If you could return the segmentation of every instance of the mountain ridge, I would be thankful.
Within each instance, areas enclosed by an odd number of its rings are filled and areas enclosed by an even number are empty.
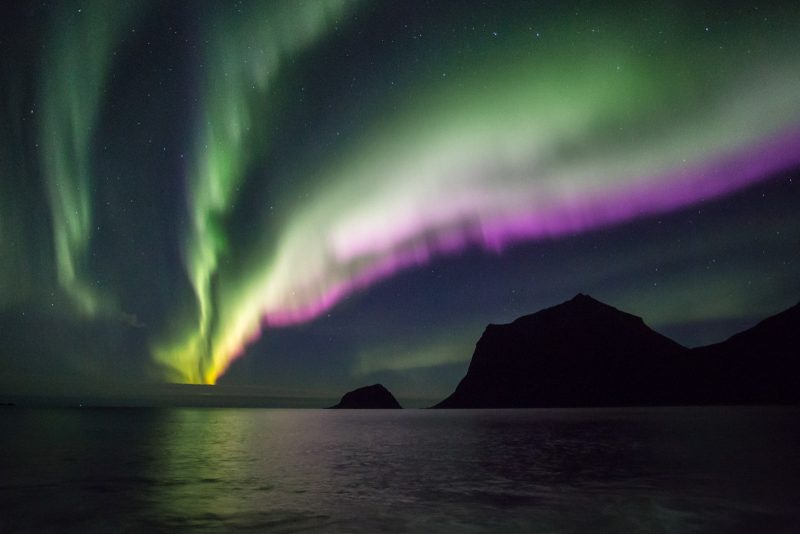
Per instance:
[[[433,407],[438,408],[502,408],[525,407],[711,404],[775,402],[784,403],[800,401],[791,378],[798,369],[790,351],[799,344],[800,304],[768,318],[721,343],[690,349],[649,328],[642,318],[618,309],[580,292],[570,300],[518,318],[507,324],[488,324],[476,345],[466,374],[453,393]],[[778,369],[754,371],[754,352]],[[753,377],[757,377],[762,383],[753,384]]]

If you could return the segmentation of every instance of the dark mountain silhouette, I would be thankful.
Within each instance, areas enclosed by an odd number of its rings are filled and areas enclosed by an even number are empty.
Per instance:
[[[342,398],[338,404],[331,407],[333,409],[398,409],[402,408],[393,395],[381,384],[374,384],[374,385],[363,387],[346,393]]]
[[[774,402],[797,402],[800,396],[790,383],[796,369],[794,353],[798,344],[799,313],[796,306],[720,344],[690,350],[647,327],[641,318],[618,310],[580,293],[571,300],[503,325],[489,325],[477,343],[468,371],[453,394],[434,407],[441,408],[503,408],[516,407],[650,405]]]
[[[739,403],[743,404],[766,403],[776,403],[783,404],[800,402],[800,387],[798,383],[800,344],[800,302],[792,307],[762,321],[755,326],[731,337],[723,342],[692,350],[699,367],[697,374],[705,383],[696,385],[697,401],[701,403]]]

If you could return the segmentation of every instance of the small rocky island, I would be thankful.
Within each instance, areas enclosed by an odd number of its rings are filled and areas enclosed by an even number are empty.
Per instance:
[[[402,407],[391,393],[381,384],[374,384],[374,385],[363,387],[346,393],[342,398],[338,404],[330,407],[332,409],[401,409]]]

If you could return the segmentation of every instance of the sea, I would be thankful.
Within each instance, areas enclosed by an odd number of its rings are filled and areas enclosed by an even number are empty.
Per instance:
[[[487,410],[354,410],[189,408],[11,408],[0,408],[0,532],[228,532],[469,533],[473,532],[530,533],[800,533],[800,409],[796,407],[729,407]]]

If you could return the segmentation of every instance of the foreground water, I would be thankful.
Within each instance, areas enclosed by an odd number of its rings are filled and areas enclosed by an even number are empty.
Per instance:
[[[0,532],[232,531],[326,532],[800,532],[800,411],[796,408],[692,408],[564,410],[388,411],[348,411],[245,409],[0,409]]]

